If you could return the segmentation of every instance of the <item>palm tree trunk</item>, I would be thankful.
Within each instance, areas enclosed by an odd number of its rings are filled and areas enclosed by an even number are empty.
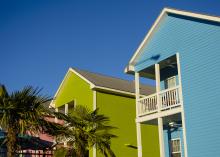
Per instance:
[[[16,129],[13,129],[16,127],[12,126],[8,128],[7,137],[6,135],[7,143],[7,157],[14,157],[16,154]]]

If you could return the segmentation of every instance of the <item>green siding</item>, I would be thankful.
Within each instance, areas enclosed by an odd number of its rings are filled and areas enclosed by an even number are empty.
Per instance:
[[[135,113],[136,115],[135,106],[135,98],[127,97],[109,93],[97,92],[97,107],[100,108],[100,113],[104,114],[109,117],[111,121],[111,125],[118,127],[114,132],[118,137],[118,138],[112,140],[112,147],[117,157],[137,157],[137,149],[133,149],[125,146],[125,144],[131,144],[136,146],[136,136]],[[56,97],[55,102],[55,106],[59,107],[65,104],[74,100],[79,105],[86,105],[88,108],[93,109],[93,92],[90,88],[90,85],[86,81],[82,79],[71,71],[69,71]],[[159,146],[158,141],[157,126],[149,126],[145,124],[142,125],[143,153],[143,157],[159,157]],[[89,156],[92,157],[93,152],[91,149],[89,152]],[[99,154],[97,154],[97,157],[102,156]]]
[[[110,117],[111,122],[111,126],[112,125],[118,128],[113,132],[119,137],[117,138],[112,140],[112,147],[117,157],[136,157],[137,155],[137,149],[130,148],[125,146],[125,144],[131,144],[135,146],[137,145],[136,142],[136,134],[135,113],[136,115],[135,106],[135,99],[133,98],[125,97],[117,95],[109,94],[110,93],[97,92],[97,107],[100,108],[100,113],[104,114],[109,117]],[[143,157],[159,157],[159,150],[158,135],[157,133],[158,131],[156,126],[151,126],[144,124],[146,125],[142,125],[143,149]],[[102,156],[98,155],[98,157]]]
[[[155,125],[153,125],[141,124],[142,147],[142,151],[143,157],[159,157],[160,155],[159,144],[158,127]]]
[[[58,107],[59,107],[69,102],[74,100],[77,105],[86,105],[89,109],[93,109],[93,93],[91,89],[90,90],[90,85],[85,81],[75,74],[73,72],[69,71],[66,78],[65,78],[64,82],[61,87],[58,94],[57,95],[55,101],[55,106]]]

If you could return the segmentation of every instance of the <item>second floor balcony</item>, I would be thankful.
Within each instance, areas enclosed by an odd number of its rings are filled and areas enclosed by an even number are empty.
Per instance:
[[[137,104],[138,114],[139,117],[147,115],[165,111],[174,109],[175,108],[180,107],[182,103],[181,104],[180,88],[179,86],[175,86],[175,87],[163,90],[154,94],[149,95],[145,97],[143,97],[137,100]]]

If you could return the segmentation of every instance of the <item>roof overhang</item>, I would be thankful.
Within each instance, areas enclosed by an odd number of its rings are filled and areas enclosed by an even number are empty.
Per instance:
[[[180,10],[169,8],[164,8],[161,12],[160,14],[148,32],[139,46],[130,60],[124,71],[126,73],[130,74],[134,74],[135,69],[134,68],[135,63],[136,65],[137,59],[141,54],[141,51],[144,46],[146,45],[153,35],[163,18],[169,14],[174,14],[189,17],[204,20],[214,22],[219,22],[220,24],[220,17],[216,16],[213,16],[204,14],[196,13]]]

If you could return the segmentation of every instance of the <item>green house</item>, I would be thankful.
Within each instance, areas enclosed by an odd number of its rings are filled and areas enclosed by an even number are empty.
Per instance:
[[[58,109],[58,110],[62,110],[67,113],[68,111],[71,112],[71,107],[74,107],[76,105],[85,105],[92,110],[98,108],[100,113],[104,114],[110,118],[110,124],[118,128],[113,131],[119,137],[112,140],[111,146],[117,157],[137,157],[137,152],[136,145],[137,147],[135,116],[136,118],[135,93],[135,88],[134,82],[120,79],[86,71],[77,69],[70,68],[64,78],[54,97],[55,99],[53,100],[51,105]],[[152,125],[142,124],[142,137],[144,142],[142,143],[144,155],[145,153],[147,157],[159,157],[159,146],[158,131],[157,127]],[[155,89],[150,86],[142,86],[141,91],[141,95],[148,95],[154,93]],[[89,157],[101,157],[94,147],[89,153]]]

